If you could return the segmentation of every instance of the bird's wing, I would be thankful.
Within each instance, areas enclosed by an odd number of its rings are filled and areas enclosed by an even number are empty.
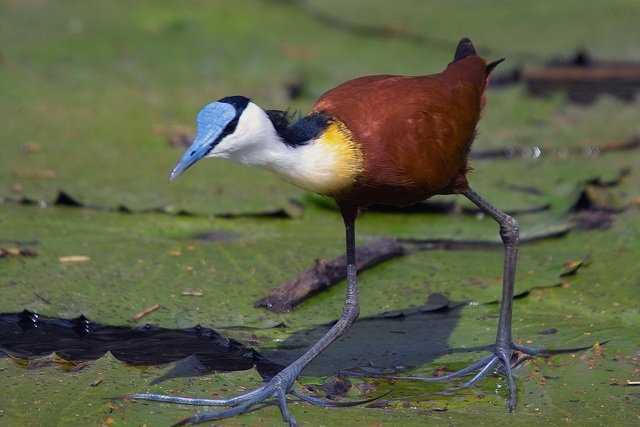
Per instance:
[[[484,87],[484,76],[477,76],[475,62],[470,57],[449,65],[443,73],[414,77],[385,75],[364,77],[346,82],[324,94],[314,105],[314,110],[335,117],[346,125],[362,148],[365,160],[366,179],[369,186],[413,186],[429,188],[435,192],[442,190],[460,174],[466,172],[466,155],[473,136],[481,107],[481,98]]]

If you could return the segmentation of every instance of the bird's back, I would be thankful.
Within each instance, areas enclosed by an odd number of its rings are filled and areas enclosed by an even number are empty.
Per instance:
[[[325,93],[314,105],[314,110],[334,118],[345,125],[362,151],[365,169],[353,185],[336,198],[358,205],[380,203],[404,205],[414,203],[436,194],[444,194],[461,191],[466,188],[467,156],[480,115],[487,74],[486,61],[474,54],[454,61],[441,73],[425,76],[405,76],[383,75],[363,77],[348,81]]]

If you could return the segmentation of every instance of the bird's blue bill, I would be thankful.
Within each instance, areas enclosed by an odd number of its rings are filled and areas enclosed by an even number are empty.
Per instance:
[[[228,124],[234,120],[236,116],[236,109],[231,105],[226,103],[214,102],[207,105],[198,113],[196,121],[197,129],[196,136],[190,147],[185,152],[170,174],[170,180],[173,180],[198,161],[204,157],[211,151],[224,135],[223,133]]]

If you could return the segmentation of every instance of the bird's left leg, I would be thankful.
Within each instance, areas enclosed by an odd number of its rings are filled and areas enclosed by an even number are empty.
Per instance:
[[[359,312],[355,242],[355,221],[357,214],[357,208],[342,208],[346,231],[347,291],[342,315],[326,334],[296,360],[277,374],[268,382],[255,390],[230,399],[199,399],[151,394],[134,394],[126,397],[130,399],[158,401],[162,402],[206,406],[227,406],[231,408],[217,412],[202,412],[181,421],[175,425],[199,424],[203,422],[217,420],[245,413],[274,401],[278,404],[283,418],[290,426],[296,426],[295,418],[290,414],[287,403],[287,395],[291,394],[309,403],[325,406],[346,406],[363,402],[355,402],[338,405],[315,398],[305,397],[293,389],[295,381],[305,367],[328,346],[343,334],[353,323],[357,319]]]
[[[519,230],[517,221],[512,217],[502,212],[493,206],[472,189],[467,189],[462,194],[475,204],[484,212],[493,218],[500,225],[500,234],[504,247],[503,285],[499,320],[496,341],[492,354],[469,366],[459,371],[436,377],[405,377],[409,379],[414,379],[424,381],[445,381],[470,375],[477,372],[471,379],[464,383],[462,387],[471,386],[486,376],[494,372],[495,368],[500,367],[507,379],[509,387],[509,393],[508,407],[510,411],[516,407],[516,384],[511,370],[520,361],[511,362],[515,351],[527,356],[544,355],[546,352],[525,347],[514,344],[512,338],[512,308],[517,258],[518,253]]]
[[[512,338],[512,310],[518,250],[519,234],[519,225],[514,218],[499,210],[473,190],[469,188],[462,194],[475,204],[483,211],[494,219],[500,225],[500,234],[504,248],[503,284],[498,327],[493,356],[469,383],[475,382],[487,374],[491,373],[493,366],[500,365],[507,379],[509,387],[509,397],[507,405],[510,412],[516,407],[517,397],[516,386],[512,371],[512,357],[514,350],[534,356],[534,351],[529,351],[523,347],[515,347]]]

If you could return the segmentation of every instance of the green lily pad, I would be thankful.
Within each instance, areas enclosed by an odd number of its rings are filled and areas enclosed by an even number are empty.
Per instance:
[[[324,90],[354,76],[379,73],[421,74],[438,71],[451,60],[453,47],[462,34],[469,34],[488,58],[509,57],[502,67],[543,62],[547,55],[568,54],[580,44],[602,57],[619,57],[635,52],[637,4],[628,0],[590,5],[571,0],[548,8],[534,2],[506,8],[461,8],[459,4],[412,2],[388,8],[388,2],[241,2],[226,0],[186,7],[173,1],[146,0],[134,2],[10,2],[0,5],[0,114],[1,118],[0,199],[24,197],[51,203],[62,190],[88,206],[106,207],[113,211],[0,203],[0,248],[10,255],[22,247],[36,256],[0,256],[0,312],[29,310],[69,319],[80,314],[110,325],[150,323],[179,329],[203,323],[269,354],[289,358],[300,352],[341,312],[344,283],[304,302],[294,312],[278,315],[252,307],[255,301],[312,264],[316,258],[332,258],[344,252],[344,230],[339,214],[305,198],[302,192],[269,173],[215,160],[205,160],[174,184],[167,183],[167,173],[182,152],[168,141],[172,132],[192,133],[195,112],[208,101],[236,93],[251,96],[260,106],[306,110]],[[440,385],[355,378],[348,399],[370,398],[391,391],[373,406],[325,410],[296,402],[291,408],[302,425],[353,426],[392,425],[637,425],[640,405],[637,388],[626,381],[638,381],[640,242],[638,150],[596,156],[576,154],[570,147],[591,147],[625,140],[637,132],[638,104],[603,98],[588,108],[571,106],[561,96],[530,100],[519,86],[503,90],[490,90],[474,150],[538,146],[543,154],[536,159],[474,160],[470,181],[475,189],[501,209],[520,209],[549,204],[550,210],[518,217],[524,235],[571,221],[569,212],[592,179],[611,180],[627,167],[631,171],[616,186],[593,190],[603,206],[615,206],[610,229],[584,231],[576,229],[563,238],[530,244],[521,248],[514,309],[514,337],[527,345],[557,348],[597,345],[588,351],[533,360],[517,370],[520,406],[514,415],[505,413],[505,381],[494,376],[473,389],[444,396]],[[404,365],[405,373],[423,374],[462,367],[485,355],[480,349],[494,340],[501,286],[502,252],[493,251],[417,252],[361,273],[362,317],[372,319],[373,332],[356,323],[352,337],[338,342],[305,373],[302,384],[321,384],[331,373],[318,368],[372,358]],[[0,360],[0,425],[167,425],[193,413],[193,408],[107,399],[133,392],[148,391],[195,396],[230,396],[256,386],[262,380],[254,370],[151,382],[171,370],[171,366],[131,367],[109,356],[76,367],[46,362],[27,368],[9,357]],[[486,216],[366,212],[358,221],[358,244],[379,237],[497,239],[498,225]],[[456,309],[407,318],[377,318],[386,311],[406,311],[424,304],[430,294],[444,294],[453,302],[467,302]],[[227,421],[223,425],[281,425],[278,409],[270,407]],[[304,4],[332,18],[394,30],[376,38],[318,18]],[[296,207],[290,219],[233,217],[237,214],[291,209],[291,198],[304,201],[304,214]],[[162,207],[165,212],[193,211],[192,217],[155,213],[123,214],[115,211],[119,205],[137,211]],[[295,77],[305,86],[300,99],[288,101],[286,85]],[[589,256],[590,262],[570,276],[560,277],[567,264]],[[416,33],[418,42],[406,41],[406,33]]]

